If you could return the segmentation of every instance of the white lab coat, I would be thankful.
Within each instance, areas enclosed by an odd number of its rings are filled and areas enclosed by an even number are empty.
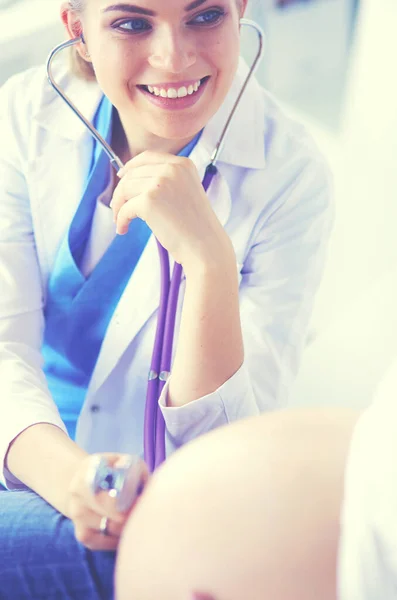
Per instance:
[[[209,195],[214,210],[233,242],[240,279],[241,314],[245,346],[245,362],[238,372],[211,394],[180,408],[166,407],[166,387],[160,400],[167,427],[167,452],[216,427],[284,405],[299,365],[315,294],[321,279],[333,217],[329,171],[304,128],[285,117],[275,101],[253,80],[235,116]],[[0,466],[13,439],[26,428],[41,421],[65,428],[47,388],[40,354],[47,283],[58,249],[78,205],[91,156],[92,140],[86,129],[49,86],[43,68],[35,68],[12,78],[0,92]],[[76,442],[89,452],[106,451],[142,453],[144,403],[159,300],[160,276],[156,242],[151,239],[120,301],[106,334],[77,426]],[[202,176],[247,70],[242,63],[231,91],[219,112],[209,123],[191,157]],[[72,77],[62,62],[58,65],[55,78],[90,120],[94,114],[102,94],[97,85]],[[10,489],[22,485],[4,467],[4,481]],[[177,321],[178,332],[184,289],[183,285]]]

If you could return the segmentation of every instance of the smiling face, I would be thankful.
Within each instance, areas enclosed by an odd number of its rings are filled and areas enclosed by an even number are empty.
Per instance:
[[[237,0],[132,0],[117,4],[108,0],[86,0],[82,13],[78,15],[98,83],[105,94],[117,109],[128,141],[146,147],[153,145],[153,139],[185,141],[190,139],[205,126],[221,105],[230,88],[237,68],[240,50],[239,20],[246,2]]]

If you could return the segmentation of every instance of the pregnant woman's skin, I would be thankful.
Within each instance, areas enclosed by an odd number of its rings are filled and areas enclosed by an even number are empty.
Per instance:
[[[320,600],[336,600],[336,572],[340,509],[343,496],[344,468],[353,429],[360,412],[340,409],[320,409],[277,412],[240,422],[209,434],[188,445],[173,456],[153,478],[127,524],[120,548],[116,575],[118,600],[211,600]]]

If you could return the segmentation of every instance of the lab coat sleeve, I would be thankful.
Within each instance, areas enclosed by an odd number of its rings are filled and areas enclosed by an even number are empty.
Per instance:
[[[0,90],[0,296],[0,481],[10,489],[22,488],[23,484],[11,475],[4,462],[11,442],[25,429],[37,423],[51,423],[66,431],[54,402],[50,396],[42,369],[41,346],[43,326],[43,306],[41,278],[36,253],[27,187],[23,173],[25,160],[21,148],[27,145],[29,130],[24,131],[15,114],[23,99],[15,98],[7,84]],[[18,143],[23,137],[24,143]]]
[[[181,407],[167,407],[167,384],[160,399],[160,406],[166,422],[169,448],[174,449],[203,433],[234,421],[286,406],[290,389],[297,373],[306,339],[316,291],[322,278],[330,234],[334,220],[331,178],[327,167],[321,158],[312,158],[305,161],[295,161],[293,169],[280,174],[279,192],[266,204],[267,208],[259,220],[241,270],[240,305],[245,352],[244,364],[227,382],[211,394]]]

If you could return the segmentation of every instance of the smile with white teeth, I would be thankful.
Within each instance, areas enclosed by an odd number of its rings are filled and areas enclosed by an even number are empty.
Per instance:
[[[201,79],[194,84],[187,87],[183,86],[178,89],[173,88],[165,89],[152,86],[145,86],[148,91],[152,94],[156,96],[160,96],[164,98],[175,99],[182,98],[187,96],[192,95],[197,92],[201,85]]]

